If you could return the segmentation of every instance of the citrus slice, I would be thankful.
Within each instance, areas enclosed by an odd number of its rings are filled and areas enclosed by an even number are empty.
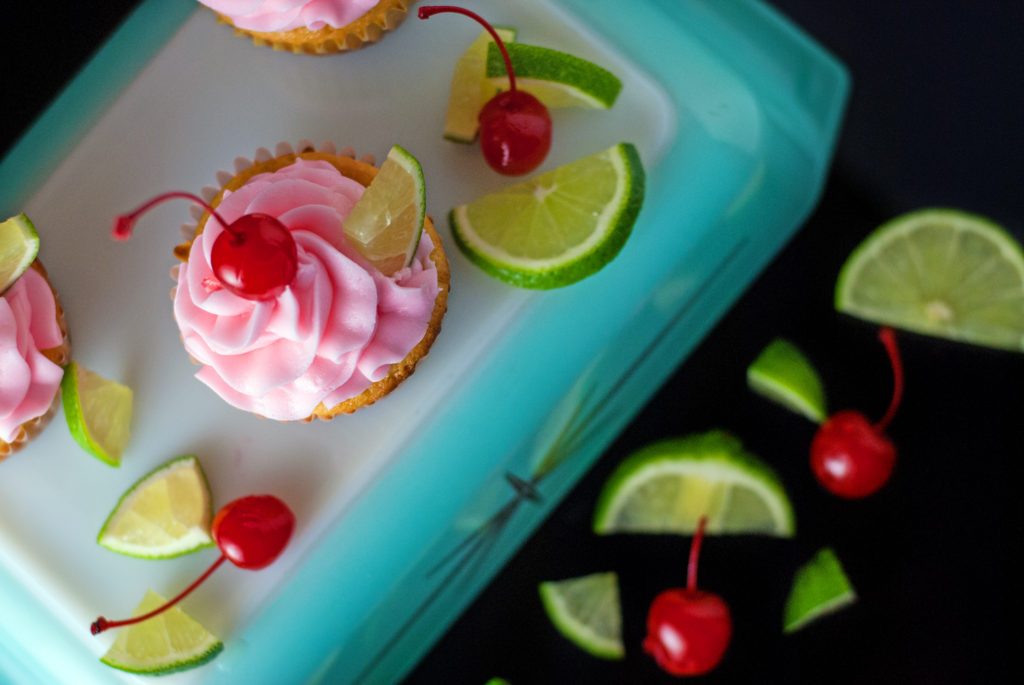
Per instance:
[[[497,87],[484,77],[488,45],[494,42],[487,30],[480,35],[457,60],[452,78],[445,122],[444,138],[454,142],[467,143],[473,142],[477,136],[479,127],[478,117],[483,105],[497,93]],[[516,33],[515,29],[494,27],[496,31],[506,46],[515,40]]]
[[[921,209],[896,217],[875,230],[854,250],[841,269],[835,292],[835,305],[838,310],[866,320],[916,332],[980,345],[1019,351],[1024,350],[1024,250],[1006,230],[985,218],[954,209]]]
[[[389,276],[411,263],[421,236],[425,214],[425,189],[422,169],[417,159],[400,146],[394,145],[377,174],[355,205],[344,223],[344,232],[356,249],[382,273]]]
[[[71,434],[81,447],[94,456],[112,466],[120,465],[123,450],[129,439],[132,414],[133,393],[129,387],[107,379],[73,361],[65,369],[62,381],[62,398],[66,420]]]
[[[606,659],[622,659],[625,653],[622,640],[621,613],[617,575],[613,571],[557,581],[540,582],[539,592],[545,611],[556,628],[573,643],[594,656]]]
[[[607,149],[452,209],[450,220],[455,242],[468,258],[489,274],[505,282],[522,287],[546,289],[568,285],[598,271],[616,256],[629,236],[643,201],[644,173],[636,148],[627,142]]]
[[[34,226],[23,212],[0,223],[0,296],[27,270],[38,254],[39,246],[39,238]]]
[[[543,104],[553,108],[574,106],[595,109],[609,109],[614,103],[622,87],[621,81],[609,71],[589,61],[571,54],[544,47],[516,43],[506,45],[512,64],[517,86],[538,98]],[[499,90],[509,90],[509,78],[503,58],[496,44],[487,45],[486,78]]]
[[[188,455],[167,462],[143,477],[126,491],[106,520],[98,536],[98,543],[110,550],[130,556],[155,559],[172,558],[214,545],[210,532],[212,517],[211,497],[207,480],[196,456]]]
[[[747,369],[747,379],[749,387],[756,392],[818,423],[826,419],[826,409],[823,385],[817,372],[806,357],[795,345],[783,338],[778,338],[769,343]]]
[[[798,570],[784,608],[783,629],[786,633],[796,631],[815,619],[833,612],[856,601],[856,594],[844,571],[834,551],[827,547],[821,550],[806,564]]]
[[[694,532],[701,517],[707,515],[706,533],[711,534],[760,534],[791,538],[795,531],[795,521],[792,507],[779,479],[768,466],[744,450],[736,438],[722,431],[711,432],[656,442],[637,451],[620,464],[607,481],[598,499],[593,526],[598,534],[627,533],[672,533],[688,535]]]
[[[197,667],[210,661],[223,649],[223,643],[178,607],[174,606],[164,612],[144,621],[122,628],[111,647],[101,659],[102,663],[127,672],[150,675],[164,675]],[[132,617],[142,615],[164,604],[166,600],[154,591],[148,590],[142,601],[134,611]]]

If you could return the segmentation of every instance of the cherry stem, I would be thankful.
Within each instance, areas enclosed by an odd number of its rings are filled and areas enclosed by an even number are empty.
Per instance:
[[[124,241],[130,237],[135,223],[140,215],[146,212],[154,206],[171,199],[181,198],[190,200],[201,206],[215,218],[220,224],[234,236],[240,235],[238,229],[232,228],[229,223],[224,220],[214,208],[201,198],[191,193],[183,191],[172,191],[158,195],[129,213],[120,215],[116,217],[112,232],[112,236],[115,240]]]
[[[697,589],[697,576],[699,556],[704,534],[707,518],[706,516],[702,516],[699,520],[691,545],[690,553],[688,562],[687,583],[687,592],[695,592]]]
[[[90,627],[91,634],[96,635],[108,629],[125,626],[141,622],[153,617],[172,607],[188,595],[219,567],[228,557],[222,554],[202,575],[177,596],[159,607],[145,614],[127,619],[111,621],[101,616]]]
[[[441,13],[454,12],[472,18],[483,26],[491,36],[497,45],[502,55],[508,74],[510,91],[516,91],[515,77],[510,57],[506,47],[496,30],[485,20],[473,11],[461,7],[445,5],[436,5],[432,6],[423,6],[418,9],[418,19],[427,19],[436,14]]]
[[[878,337],[885,347],[889,357],[893,373],[893,391],[889,406],[884,416],[873,426],[874,430],[880,433],[884,431],[895,415],[901,400],[903,389],[903,368],[896,341],[895,331],[891,327],[885,326],[880,329]]]

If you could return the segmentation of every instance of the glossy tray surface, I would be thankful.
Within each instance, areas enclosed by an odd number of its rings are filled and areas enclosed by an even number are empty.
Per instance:
[[[154,466],[180,454],[197,453],[207,472],[217,506],[249,492],[272,491],[293,505],[300,523],[293,543],[278,563],[256,574],[224,567],[191,598],[186,610],[225,640],[226,650],[208,667],[170,677],[174,682],[388,682],[410,666],[641,406],[809,212],[824,177],[846,94],[846,75],[830,57],[756,1],[596,3],[583,0],[479,1],[471,6],[499,25],[516,26],[522,42],[558,47],[603,64],[626,84],[612,111],[556,110],[555,145],[543,168],[551,168],[622,141],[636,143],[648,175],[646,204],[627,247],[604,271],[569,288],[547,293],[522,292],[488,278],[460,256],[443,224],[449,208],[509,182],[487,170],[476,147],[452,145],[439,136],[452,62],[480,30],[467,21],[437,17],[428,24],[411,19],[377,45],[349,55],[321,58],[281,54],[237,38],[190,0],[147,0],[0,166],[0,212],[26,211],[40,229],[43,259],[68,311],[76,360],[135,389],[136,417],[124,465],[116,471],[88,457],[72,442],[60,415],[36,442],[0,466],[0,670],[15,682],[109,682],[120,675],[97,663],[113,636],[90,637],[87,628],[94,616],[128,613],[149,586],[165,594],[185,585],[216,557],[212,550],[169,562],[147,562],[114,555],[94,544],[97,530],[123,490]],[[263,421],[228,407],[191,377],[195,370],[181,349],[168,298],[170,250],[188,213],[180,206],[160,207],[124,246],[106,238],[112,216],[163,190],[202,188],[239,156],[300,139],[335,142],[381,158],[398,142],[422,160],[428,188],[428,212],[438,219],[452,264],[452,292],[442,334],[419,371],[385,402],[332,422],[303,425]]]

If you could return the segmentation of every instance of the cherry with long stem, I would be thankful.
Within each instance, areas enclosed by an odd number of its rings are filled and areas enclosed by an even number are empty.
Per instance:
[[[481,150],[487,163],[497,172],[507,175],[522,175],[534,170],[544,161],[550,148],[552,124],[549,111],[535,96],[517,88],[515,76],[508,50],[494,28],[476,13],[461,7],[446,5],[434,5],[419,7],[418,17],[423,20],[440,13],[458,13],[473,19],[479,23],[488,31],[501,53],[509,77],[509,89],[496,95],[484,105],[479,114]]]
[[[225,230],[214,242],[211,252],[211,266],[222,287],[241,297],[253,300],[267,300],[275,298],[293,281],[298,269],[297,247],[290,231],[274,217],[263,213],[245,214],[232,223],[226,222],[213,207],[196,195],[182,191],[172,191],[156,196],[129,213],[116,217],[111,236],[116,240],[125,241],[130,237],[134,226],[140,216],[158,204],[176,198],[188,199],[204,208]]]

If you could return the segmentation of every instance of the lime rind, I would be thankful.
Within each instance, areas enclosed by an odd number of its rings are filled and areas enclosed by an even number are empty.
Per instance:
[[[457,60],[454,68],[445,120],[444,138],[453,142],[468,144],[476,139],[479,128],[479,114],[484,104],[497,92],[497,87],[484,77],[486,63],[487,47],[493,40],[487,31],[483,31],[480,35]],[[514,41],[516,37],[516,29],[504,27],[493,27],[506,45]]]
[[[73,438],[88,453],[107,464],[116,467],[120,467],[123,450],[129,439],[132,411],[133,391],[127,386],[107,379],[72,360],[65,368],[61,381],[62,401],[66,422]]]
[[[710,535],[739,534],[757,534],[788,538],[795,534],[795,513],[781,481],[775,472],[761,460],[744,450],[739,440],[725,431],[715,430],[704,433],[662,440],[642,448],[623,461],[610,476],[598,497],[593,523],[594,532],[598,534],[636,533],[692,535],[701,516],[707,516],[706,532]],[[700,478],[697,489],[688,491],[689,500],[673,489],[666,493],[646,490],[660,478],[672,478],[673,485],[693,476]],[[710,489],[699,487],[707,482],[717,486]]]
[[[876,229],[855,248],[840,270],[833,299],[837,310],[868,321],[941,338],[1007,350],[1024,351],[1024,249],[1008,231],[985,217],[950,208],[926,208],[897,216]]]
[[[466,257],[489,275],[515,286],[534,289],[549,289],[569,285],[597,272],[613,259],[626,243],[643,204],[645,181],[643,166],[635,146],[629,143],[620,143],[602,152],[566,165],[482,198],[471,204],[457,206],[450,212],[449,220],[455,242]],[[474,204],[486,202],[504,203],[506,213],[513,216],[527,208],[540,214],[539,222],[557,226],[555,221],[546,216],[543,198],[557,194],[550,191],[559,175],[571,175],[575,169],[595,162],[594,158],[606,158],[617,180],[617,187],[595,222],[596,229],[581,243],[555,256],[539,259],[514,255],[480,237],[470,217]]]
[[[608,109],[613,106],[622,88],[620,79],[604,68],[580,57],[550,48],[516,43],[506,45],[516,78],[517,87],[531,93],[549,107],[577,106],[596,109]],[[510,87],[507,71],[502,55],[496,44],[491,43],[487,49],[486,76],[498,89],[506,90]]]
[[[855,602],[857,598],[856,593],[833,549],[827,547],[822,549],[807,563],[798,570],[794,577],[794,581],[784,607],[783,632],[788,633],[796,631],[818,618],[832,613]]]
[[[215,543],[210,533],[210,526],[213,518],[212,501],[208,479],[196,455],[185,455],[161,464],[139,479],[123,493],[103,524],[97,536],[97,543],[110,551],[137,558],[150,559],[166,559],[178,557],[206,548],[213,547]],[[187,534],[178,539],[177,545],[163,548],[158,552],[154,552],[151,548],[122,541],[113,536],[112,530],[120,518],[129,511],[134,500],[148,485],[180,469],[188,469],[196,474],[206,502],[201,520],[198,525],[192,526]]]
[[[585,651],[599,658],[613,660],[623,659],[625,652],[621,632],[621,609],[617,575],[612,571],[557,581],[547,581],[539,584],[538,589],[543,606],[549,618],[561,634]]]
[[[759,394],[817,423],[824,421],[827,415],[824,389],[819,374],[801,350],[785,338],[778,338],[769,343],[747,369],[747,379],[749,387]]]
[[[0,222],[0,296],[23,275],[37,257],[40,243],[38,234],[32,222],[25,214],[21,213]]]

